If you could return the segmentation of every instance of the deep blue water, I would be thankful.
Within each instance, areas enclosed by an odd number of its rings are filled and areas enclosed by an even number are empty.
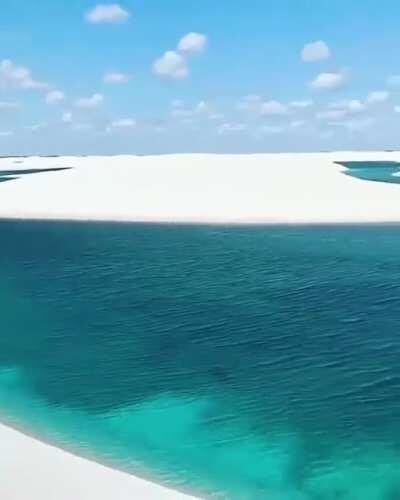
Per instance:
[[[208,496],[219,491],[220,498],[290,500],[400,500],[400,226],[260,227],[245,228],[2,221],[0,227],[0,415],[4,421],[78,453],[173,486]]]
[[[379,182],[396,183],[396,184],[400,183],[400,163],[395,161],[347,161],[343,162],[335,162],[346,167],[345,174],[364,180]]]

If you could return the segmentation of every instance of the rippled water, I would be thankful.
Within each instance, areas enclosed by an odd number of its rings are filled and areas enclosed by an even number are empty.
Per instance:
[[[0,419],[78,453],[204,496],[220,493],[217,498],[291,500],[400,500],[400,226],[272,227],[237,228],[75,223],[0,222]]]

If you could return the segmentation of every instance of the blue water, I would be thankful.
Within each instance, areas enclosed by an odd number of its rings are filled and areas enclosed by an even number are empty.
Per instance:
[[[291,500],[398,500],[400,496],[400,226],[261,227],[245,228],[2,221],[0,225],[0,408],[1,420],[79,454],[205,497],[219,494],[216,498]]]
[[[400,163],[393,161],[347,161],[343,162],[335,162],[347,168],[345,172],[348,175],[364,180],[379,182],[396,183],[400,183]]]

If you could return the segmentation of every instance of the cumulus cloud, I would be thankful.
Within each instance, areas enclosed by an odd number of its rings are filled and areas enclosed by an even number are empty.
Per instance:
[[[36,90],[48,90],[50,86],[47,83],[36,80],[32,77],[31,71],[25,67],[17,65],[10,60],[2,60],[0,64],[0,82],[2,85],[27,90],[31,89]]]
[[[261,96],[255,94],[245,95],[242,99],[240,99],[236,106],[238,110],[245,111],[258,111],[263,100]]]
[[[131,80],[132,76],[128,74],[117,72],[109,72],[104,75],[103,80],[105,83],[112,84],[122,84],[127,83]]]
[[[116,120],[111,123],[111,127],[114,128],[120,128],[118,129],[125,128],[132,128],[136,126],[136,122],[134,119],[128,118],[124,118],[126,119],[122,119]]]
[[[153,70],[155,74],[162,77],[171,79],[175,80],[179,80],[184,79],[188,77],[189,73],[188,67],[185,59],[182,55],[174,51],[166,51],[163,56],[155,61],[153,65]]]
[[[62,121],[65,123],[71,123],[72,121],[72,113],[70,112],[64,112],[62,116]]]
[[[229,133],[232,133],[244,131],[247,128],[245,124],[241,123],[222,123],[218,129],[218,134],[221,135]]]
[[[9,137],[15,134],[14,133],[14,132],[10,130],[5,130],[7,131],[0,131],[0,137]]]
[[[126,21],[130,18],[130,13],[126,10],[122,8],[119,4],[100,4],[96,6],[86,14],[86,20],[90,23],[94,24],[105,23],[121,23]]]
[[[298,101],[294,101],[290,103],[290,106],[296,108],[302,109],[309,108],[313,106],[313,101],[311,100],[302,100]]]
[[[1,101],[0,102],[0,110],[12,110],[19,109],[21,105],[17,102]]]
[[[389,92],[385,91],[373,91],[368,94],[367,101],[368,103],[372,104],[386,102],[389,97]]]
[[[92,109],[97,107],[103,103],[104,99],[103,95],[97,93],[95,94],[94,94],[90,97],[81,98],[76,101],[75,105],[80,108],[87,109]]]
[[[260,112],[262,115],[281,116],[287,113],[287,107],[278,101],[272,100],[271,101],[267,101],[262,103],[260,107]]]
[[[192,32],[182,37],[178,44],[177,50],[182,53],[189,54],[200,53],[204,51],[206,47],[208,42],[207,37],[203,34]]]
[[[310,87],[314,90],[333,90],[343,86],[346,80],[345,74],[342,72],[329,72],[325,73],[321,73],[311,82]]]
[[[325,110],[321,111],[316,114],[316,118],[320,120],[337,120],[341,119],[345,117],[347,113],[347,111],[343,109],[333,109],[329,110]]]
[[[259,128],[259,133],[263,134],[264,135],[274,135],[279,134],[284,132],[285,128],[281,126],[265,125]]]
[[[305,62],[314,62],[327,59],[331,56],[330,50],[327,44],[323,40],[313,42],[309,43],[304,46],[301,53],[301,59]]]
[[[48,92],[45,99],[47,104],[51,104],[65,100],[65,95],[62,91],[56,90]]]

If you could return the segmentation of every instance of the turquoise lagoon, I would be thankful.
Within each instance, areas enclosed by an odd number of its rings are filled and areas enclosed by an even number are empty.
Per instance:
[[[123,224],[2,221],[0,225],[0,420],[81,455],[204,497],[246,500],[399,500],[400,492],[400,226],[197,227]]]

